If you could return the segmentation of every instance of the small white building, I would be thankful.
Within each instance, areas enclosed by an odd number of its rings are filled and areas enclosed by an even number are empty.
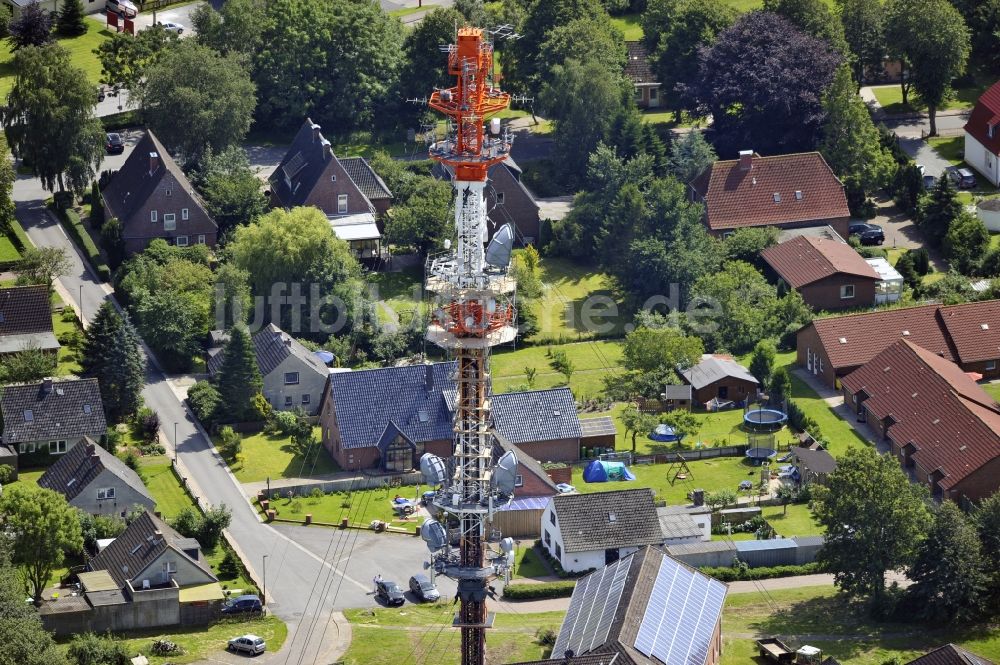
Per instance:
[[[711,541],[711,509],[706,506],[676,505],[656,508],[663,538],[662,542],[665,546]]]
[[[1000,82],[997,82],[982,95],[971,113],[965,126],[964,155],[965,162],[987,179],[993,186],[1000,187]]]
[[[586,494],[566,494],[552,497],[542,515],[541,528],[543,546],[565,571],[578,572],[601,568],[648,545],[660,545],[664,539],[654,500],[653,490],[648,487]]]
[[[878,257],[864,260],[878,273],[879,279],[875,286],[875,304],[897,303],[901,295],[904,284],[903,276],[884,258]]]

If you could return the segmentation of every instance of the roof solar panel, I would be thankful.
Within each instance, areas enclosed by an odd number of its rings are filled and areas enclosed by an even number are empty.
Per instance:
[[[646,656],[654,657],[668,665],[703,665],[706,660],[725,597],[725,585],[683,566],[669,557],[663,557],[649,601],[636,637],[635,648]]]
[[[581,579],[577,584],[555,645],[553,649],[553,654],[564,654],[568,649],[579,655],[585,654],[606,642],[622,594],[633,557],[628,557],[617,562]]]

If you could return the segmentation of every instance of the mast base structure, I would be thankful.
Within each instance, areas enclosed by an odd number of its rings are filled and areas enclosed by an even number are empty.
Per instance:
[[[507,452],[494,461],[495,438],[491,410],[490,348],[516,339],[515,281],[508,271],[515,234],[509,224],[498,229],[487,247],[488,223],[485,195],[488,168],[508,158],[511,136],[490,116],[508,107],[511,98],[493,83],[493,47],[480,28],[459,28],[456,45],[447,46],[449,73],[457,79],[454,87],[434,92],[428,104],[450,118],[451,134],[430,146],[430,157],[454,168],[456,246],[428,259],[426,287],[435,300],[426,339],[451,353],[456,361],[453,453],[450,459],[424,454],[420,463],[426,483],[438,488],[432,502],[443,519],[425,521],[420,530],[431,554],[427,569],[458,581],[457,599],[462,603],[452,625],[462,630],[462,665],[483,665],[485,661],[485,633],[494,621],[487,609],[490,580],[508,576],[513,560],[514,541],[490,530],[495,510],[508,504],[513,497],[517,466],[516,454]]]

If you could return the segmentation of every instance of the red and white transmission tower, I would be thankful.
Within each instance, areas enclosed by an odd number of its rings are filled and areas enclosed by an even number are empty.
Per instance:
[[[446,525],[434,520],[426,521],[421,531],[432,553],[432,569],[457,580],[461,607],[452,624],[462,630],[462,665],[483,665],[485,657],[485,631],[493,622],[486,606],[488,581],[505,572],[512,558],[510,538],[500,541],[500,551],[491,551],[489,527],[495,509],[508,503],[513,495],[517,458],[509,452],[494,463],[494,436],[491,412],[490,347],[515,339],[514,279],[506,273],[514,234],[509,226],[501,227],[487,249],[487,210],[484,195],[489,167],[504,160],[510,152],[511,136],[501,130],[499,119],[488,120],[490,116],[508,107],[511,97],[495,86],[493,76],[493,47],[480,28],[459,28],[456,44],[447,46],[449,72],[457,81],[453,87],[433,92],[428,105],[449,117],[451,127],[448,136],[430,146],[430,156],[454,169],[456,247],[429,260],[426,289],[434,295],[435,307],[426,338],[451,352],[457,361],[453,457],[447,461],[427,453],[420,461],[427,482],[440,487],[433,504],[447,514],[461,541],[457,554],[451,547]]]

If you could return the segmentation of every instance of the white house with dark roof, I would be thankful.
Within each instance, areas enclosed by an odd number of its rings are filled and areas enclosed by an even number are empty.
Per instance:
[[[87,437],[98,440],[106,435],[107,426],[97,379],[56,380],[47,378],[38,383],[6,385],[0,393],[0,412],[3,424],[2,440],[4,444],[16,450],[21,458],[21,466],[26,466],[25,457],[33,464],[47,465]]]
[[[251,336],[257,362],[263,381],[263,394],[274,409],[286,411],[300,406],[310,415],[317,415],[330,368],[313,353],[292,337],[273,324],[269,324]],[[208,369],[211,376],[216,376],[222,367],[224,351],[221,347],[210,350]],[[225,336],[213,336],[214,339],[225,339]]]
[[[139,475],[116,456],[95,444],[92,439],[86,438],[81,444],[73,447],[48,468],[38,481],[40,487],[58,492],[66,498],[69,504],[85,512],[96,515],[116,515],[124,517],[135,505],[152,511],[155,507],[155,502]]]

